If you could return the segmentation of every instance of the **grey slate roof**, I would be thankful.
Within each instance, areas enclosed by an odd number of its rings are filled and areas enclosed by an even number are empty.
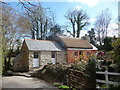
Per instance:
[[[38,51],[63,51],[63,50],[55,41],[41,40],[35,40],[29,39],[25,39],[25,41],[29,50]]]

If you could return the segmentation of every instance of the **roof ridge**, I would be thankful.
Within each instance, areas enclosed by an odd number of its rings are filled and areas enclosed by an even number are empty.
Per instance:
[[[83,40],[80,38],[74,37],[62,36],[58,36],[62,38],[67,38],[78,39]]]
[[[28,40],[39,41],[51,41],[49,40],[41,40],[29,39],[25,39],[23,40]]]

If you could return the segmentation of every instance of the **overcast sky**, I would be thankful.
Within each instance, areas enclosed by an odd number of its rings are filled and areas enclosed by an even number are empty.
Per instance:
[[[59,25],[64,25],[68,22],[67,21],[64,16],[66,14],[67,10],[74,8],[81,9],[85,10],[88,14],[90,19],[91,25],[81,32],[81,34],[82,36],[87,33],[88,30],[91,30],[89,29],[95,27],[93,26],[96,19],[96,16],[100,14],[101,11],[107,8],[108,8],[110,12],[112,15],[112,20],[109,28],[109,32],[108,35],[111,36],[117,35],[117,31],[113,30],[113,28],[117,28],[117,23],[116,25],[118,14],[118,1],[120,0],[55,0],[57,1],[53,0],[42,0],[43,2],[41,3],[43,7],[46,7],[44,8],[48,7],[52,10],[51,11],[55,12],[56,18],[58,20],[56,20]],[[18,10],[21,10],[20,5],[19,7],[15,6],[17,5],[17,1],[16,3],[10,3],[12,6]],[[36,1],[41,1],[39,0],[35,0]],[[30,0],[32,1],[34,1],[32,0]],[[50,2],[51,1],[53,2]]]

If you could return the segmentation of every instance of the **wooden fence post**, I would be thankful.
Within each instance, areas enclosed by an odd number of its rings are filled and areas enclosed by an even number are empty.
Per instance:
[[[107,88],[109,88],[109,86],[110,84],[119,86],[120,84],[120,82],[110,81],[109,80],[109,76],[107,75],[113,75],[120,76],[120,73],[110,72],[109,73],[107,69],[105,72],[103,72],[97,71],[96,74],[103,74],[105,76],[105,80],[96,79],[97,82],[101,83],[105,83]]]
[[[109,87],[108,80],[109,82],[108,77],[108,70],[106,68],[105,75],[105,81],[107,82],[106,85],[107,89]]]

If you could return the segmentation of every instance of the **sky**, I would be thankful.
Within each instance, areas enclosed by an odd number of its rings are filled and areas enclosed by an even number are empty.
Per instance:
[[[86,29],[81,31],[81,35],[84,36],[87,32],[89,30],[94,27],[94,24],[96,20],[96,18],[101,12],[103,10],[107,8],[108,8],[110,12],[112,15],[112,20],[110,25],[109,28],[110,31],[109,31],[108,35],[111,36],[117,35],[117,31],[115,30],[113,30],[113,28],[117,28],[117,24],[116,24],[118,16],[118,1],[120,0],[60,0],[62,1],[58,0],[57,1],[53,0],[49,0],[49,3],[48,0],[43,0],[41,3],[41,5],[45,8],[50,8],[51,11],[55,13],[56,17],[56,22],[60,25],[64,25],[68,22],[64,16],[66,14],[67,10],[77,8],[75,9],[80,9],[78,10],[82,9],[86,11],[90,19],[89,22],[91,23]],[[20,11],[21,9],[21,7],[16,5],[19,3],[15,2],[14,3],[10,3],[13,7]],[[51,1],[53,2],[50,2]]]

